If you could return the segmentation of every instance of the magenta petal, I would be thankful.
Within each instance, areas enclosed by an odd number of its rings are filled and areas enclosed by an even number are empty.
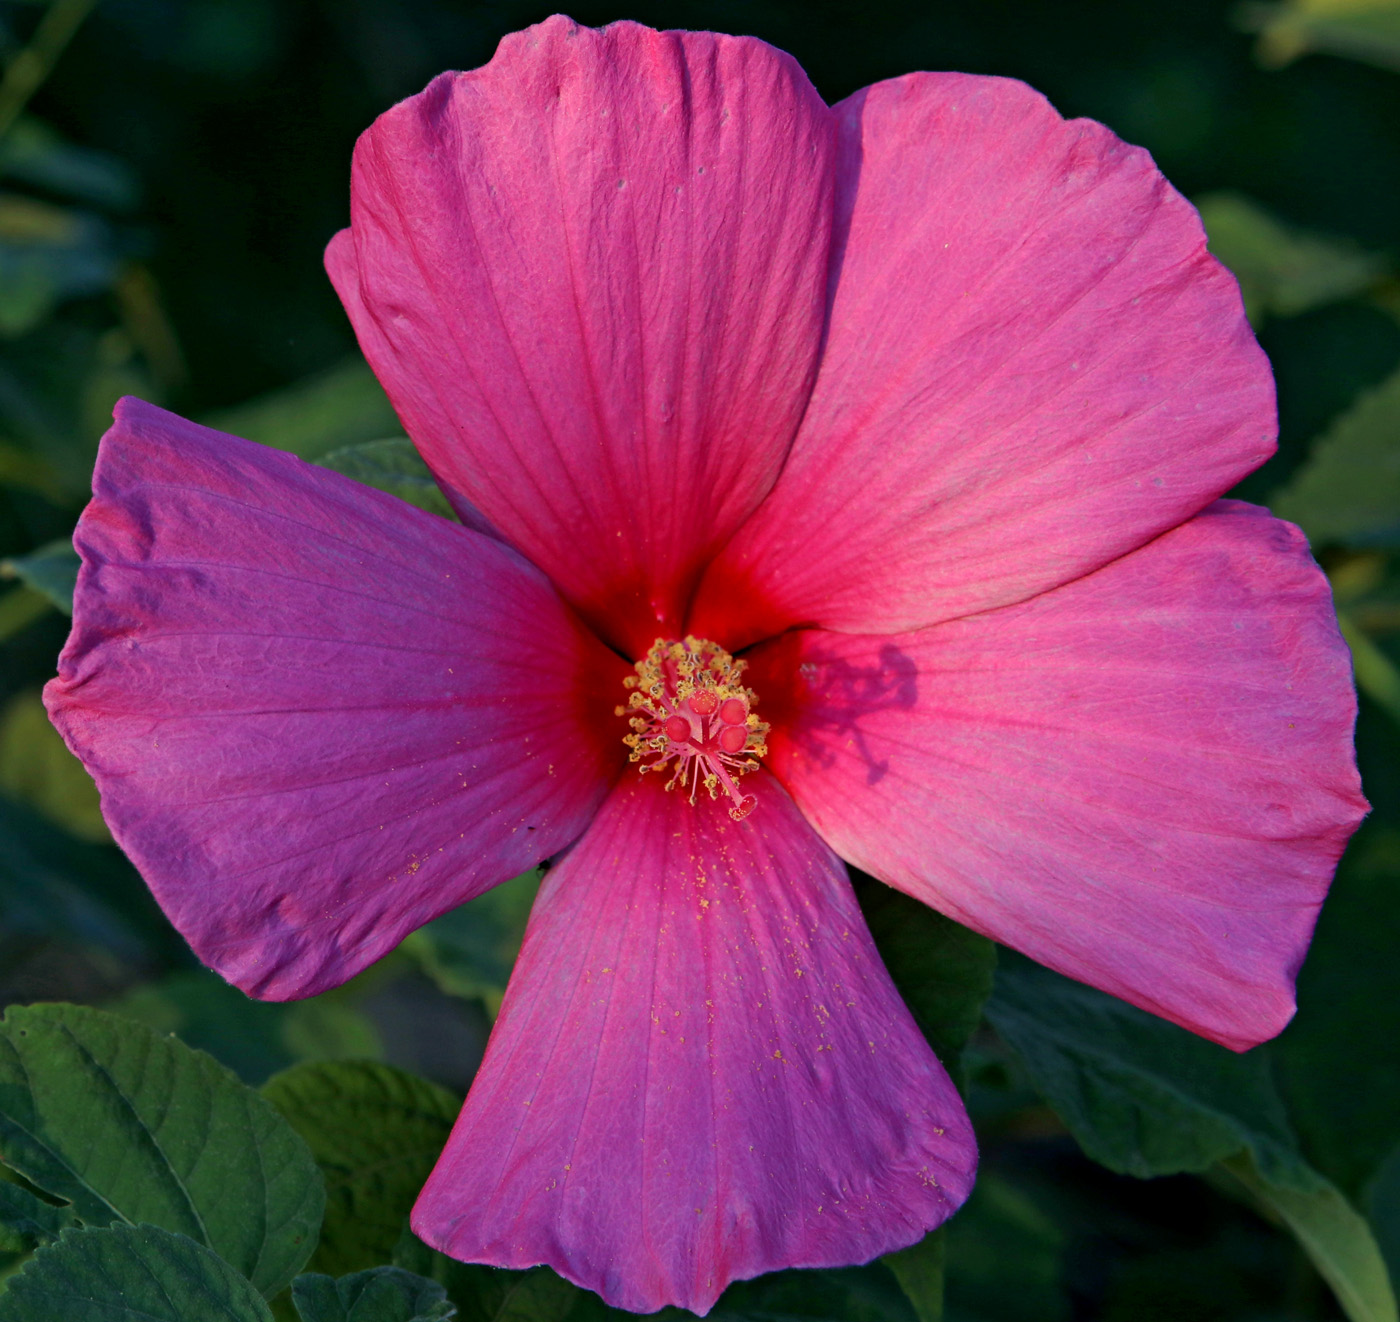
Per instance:
[[[742,825],[731,822],[722,806],[664,791],[656,781],[625,774],[585,836],[546,877],[486,1055],[455,1130],[414,1211],[413,1229],[430,1244],[461,1259],[519,1268],[543,1262],[617,1306],[645,1313],[673,1303],[704,1313],[730,1281],[781,1267],[846,1265],[913,1242],[956,1210],[971,1186],[976,1146],[961,1101],[892,986],[871,941],[839,859],[813,834],[776,782],[760,773],[749,779],[760,805]]]
[[[1188,523],[1094,574],[1023,604],[902,636],[862,637],[812,631],[758,650],[751,676],[775,722],[770,762],[811,822],[843,857],[955,918],[1045,963],[1238,1050],[1275,1035],[1293,1014],[1293,983],[1338,857],[1365,810],[1350,743],[1356,708],[1348,652],[1337,631],[1327,584],[1297,530],[1255,507],[1222,500]],[[790,709],[775,710],[785,690]]]
[[[1273,453],[1275,430],[1273,379],[1244,318],[1235,280],[1207,253],[1198,214],[1163,179],[1148,156],[1090,120],[1064,121],[1040,95],[1015,80],[925,73],[875,85],[840,104],[835,289],[828,340],[812,399],[781,481],[709,575],[694,627],[739,645],[796,622],[861,633],[908,630],[1019,600],[1092,570],[1194,514]]]
[[[792,58],[756,40],[703,33],[658,33],[629,22],[592,31],[559,17],[505,38],[491,64],[468,74],[447,74],[382,116],[361,138],[354,157],[351,232],[332,243],[326,261],[365,351],[433,472],[536,563],[609,641],[637,657],[661,634],[674,637],[698,571],[770,489],[805,406],[821,334],[831,220],[833,133],[831,114]]]
[[[45,695],[54,722],[97,780],[111,829],[200,958],[252,995],[276,999],[309,995],[347,979],[435,915],[536,864],[580,835],[617,772],[619,744],[609,725],[623,667],[569,613],[540,574],[503,545],[296,458],[192,424],[129,398],[101,445],[90,503],[74,539],[83,557],[71,637]]]

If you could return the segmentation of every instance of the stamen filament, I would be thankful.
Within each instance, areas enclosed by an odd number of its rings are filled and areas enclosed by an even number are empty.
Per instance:
[[[623,738],[640,773],[657,772],[670,765],[671,774],[665,789],[688,788],[692,805],[701,786],[715,800],[721,789],[731,799],[730,817],[740,821],[756,807],[756,796],[741,791],[736,779],[757,767],[767,750],[764,742],[769,726],[752,714],[758,696],[740,682],[746,664],[709,641],[689,636],[679,641],[658,640],[624,683],[631,691],[627,706],[617,708],[618,715],[630,715],[631,733]]]

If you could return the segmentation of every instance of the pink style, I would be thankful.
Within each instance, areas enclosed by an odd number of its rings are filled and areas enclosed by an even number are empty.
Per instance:
[[[326,263],[369,360],[464,527],[313,466],[127,399],[104,443],[76,543],[83,556],[72,635],[46,696],[55,722],[98,781],[110,827],[200,958],[253,996],[292,999],[339,985],[438,914],[552,858],[484,1063],[412,1220],[420,1237],[458,1258],[517,1268],[544,1262],[623,1309],[710,1308],[728,1282],[778,1268],[856,1263],[916,1241],[958,1208],[973,1181],[976,1145],[960,1099],[891,985],[856,906],[843,859],[1000,942],[1237,1050],[1274,1036],[1293,1014],[1293,984],[1337,859],[1364,810],[1350,744],[1356,702],[1326,583],[1296,528],[1221,495],[1273,453],[1274,388],[1230,275],[1209,256],[1198,217],[1141,152],[1011,80],[912,73],[826,107],[793,59],[756,40],[618,24],[596,32],[557,17],[506,39],[484,69],[444,76],[376,121],[354,152],[351,227],[331,240]]]

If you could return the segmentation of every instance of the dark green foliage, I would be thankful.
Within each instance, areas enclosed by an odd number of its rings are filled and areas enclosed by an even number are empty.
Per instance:
[[[1069,1304],[1062,1281],[1066,1235],[1027,1194],[996,1174],[983,1172],[965,1208],[949,1224],[946,1231],[948,1268],[947,1311],[948,1322],[1061,1322],[1069,1317]]]
[[[448,1322],[456,1316],[456,1309],[448,1300],[441,1284],[391,1266],[381,1266],[336,1279],[320,1274],[304,1274],[293,1283],[292,1296],[302,1322]]]
[[[1248,1147],[1266,1170],[1285,1178],[1298,1172],[1301,1162],[1264,1053],[1236,1054],[1104,994],[1010,955],[1005,956],[987,1016],[999,1035],[1019,1053],[1036,1084],[1090,1156],[1111,1169],[1142,1178],[1206,1169]]]
[[[392,1257],[395,1264],[439,1283],[458,1310],[458,1322],[571,1322],[583,1322],[594,1317],[629,1316],[607,1308],[598,1298],[578,1289],[545,1266],[525,1271],[511,1271],[473,1264],[460,1263],[427,1247],[406,1226]]]
[[[102,0],[18,120],[0,134],[0,1007],[42,999],[103,1003],[145,1027],[74,1006],[9,1009],[0,1031],[0,1234],[0,1322],[267,1322],[445,1316],[434,1282],[463,1322],[598,1322],[623,1316],[542,1266],[522,1273],[451,1262],[412,1238],[405,1217],[454,1120],[459,1096],[387,1065],[304,1063],[379,1054],[461,1087],[508,978],[539,877],[530,873],[433,922],[361,985],[296,1004],[257,1004],[198,967],[104,831],[92,788],[43,723],[37,697],[65,636],[77,561],[69,545],[113,400],[126,392],[295,454],[450,518],[451,512],[358,351],[320,264],[325,242],[345,221],[350,148],[372,117],[443,69],[482,64],[502,34],[544,15],[521,1]],[[940,1232],[864,1268],[781,1272],[730,1288],[710,1316],[723,1322],[931,1322],[1308,1322],[1383,1322],[1394,1314],[1379,1260],[1400,1280],[1400,421],[1400,98],[1394,6],[1061,3],[879,0],[858,7],[790,0],[640,0],[625,8],[585,3],[574,18],[751,32],[794,53],[828,100],[916,67],[1025,77],[1068,115],[1088,114],[1150,150],[1176,186],[1200,203],[1214,253],[1235,271],[1279,383],[1281,453],[1235,490],[1302,524],[1334,582],[1363,695],[1359,740],[1374,816],[1345,861],[1299,982],[1299,1016],[1277,1043],[1240,1058],[1015,958],[876,881],[857,879],[859,897],[884,961],[928,1039],[969,1098],[983,1169],[970,1203]],[[0,5],[0,62],[9,67],[49,5]],[[304,1263],[318,1232],[317,1164],[330,1190],[314,1272],[270,1298]],[[173,1033],[260,1084],[287,1120]],[[407,1050],[406,1020],[442,1047],[436,1059]]]
[[[499,1008],[507,980],[522,941],[529,914],[543,874],[532,869],[451,910],[409,937],[403,946],[442,990],[456,996],[480,998],[493,1014]]]
[[[5,1164],[52,1198],[71,1204],[74,1216],[88,1226],[149,1223],[183,1234],[220,1254],[269,1298],[291,1280],[313,1249],[325,1199],[321,1178],[304,1143],[273,1107],[207,1056],[117,1015],[70,1005],[11,1007],[0,1024],[0,1152]]]
[[[263,1087],[263,1095],[276,1106],[310,1147],[326,1181],[326,1215],[312,1266],[336,1276],[389,1262],[413,1203],[445,1144],[460,1107],[460,1100],[441,1088],[390,1066],[366,1061],[304,1063],[275,1076]]]
[[[185,1236],[147,1225],[66,1230],[58,1241],[40,1250],[0,1294],[0,1322],[272,1322],[272,1314],[255,1288],[209,1248]]]
[[[857,895],[881,956],[895,984],[934,1051],[956,1081],[959,1077],[959,1055],[981,1019],[983,1006],[992,989],[997,960],[995,944],[894,889],[857,872],[855,879]]]
[[[1349,852],[1322,913],[1316,938],[1300,977],[1299,998],[1304,1010],[1278,1041],[1274,1052],[1283,1093],[1309,1158],[1352,1197],[1359,1197],[1369,1177],[1400,1140],[1400,963],[1400,905],[1396,904],[1400,875],[1400,832],[1389,825],[1366,826]],[[1365,1039],[1358,1039],[1355,1025],[1366,1025]]]
[[[1090,1156],[1110,1169],[1142,1178],[1208,1170],[1219,1163],[1263,1209],[1287,1225],[1332,1287],[1353,1322],[1394,1322],[1397,1310],[1384,1263],[1369,1227],[1340,1191],[1304,1161],[1291,1128],[1264,1049],[1237,1055],[1117,1000],[1016,957],[1004,961],[998,987],[988,1007],[988,1018],[1004,1040],[1017,1050],[1036,1085]]]
[[[8,1242],[17,1252],[32,1248],[57,1238],[61,1231],[75,1222],[71,1204],[57,1205],[42,1199],[23,1184],[10,1172],[0,1169],[0,1174],[11,1178],[0,1178],[0,1242]]]
[[[894,1275],[920,1322],[940,1322],[943,1315],[947,1230],[941,1227],[909,1247],[883,1257],[882,1262]]]

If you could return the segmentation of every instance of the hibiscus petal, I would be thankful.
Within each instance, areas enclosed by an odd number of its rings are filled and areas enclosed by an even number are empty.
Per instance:
[[[536,864],[580,835],[617,773],[621,743],[608,725],[624,665],[581,627],[538,572],[505,546],[331,472],[127,399],[100,448],[91,502],[74,538],[82,557],[73,630],[45,696],[55,723],[98,782],[107,823],[200,958],[250,994],[275,999],[309,995],[344,981],[435,915]]]
[[[370,361],[431,468],[542,569],[603,636],[636,658],[660,635],[675,636],[699,570],[770,489],[807,401],[821,332],[831,218],[833,131],[831,114],[792,58],[756,40],[703,33],[659,33],[629,22],[592,31],[559,17],[505,38],[491,64],[468,74],[447,74],[379,118],[356,146],[351,225],[328,249],[327,265]]]
[[[585,836],[546,877],[485,1058],[455,1130],[415,1209],[413,1227],[423,1239],[458,1258],[518,1268],[544,1262],[619,1307],[647,1313],[671,1302],[704,1313],[729,1281],[782,1267],[850,1264],[911,1243],[954,1211],[971,1187],[976,1144],[959,1098],[887,977],[838,860],[814,834],[776,783],[761,773],[751,778],[760,806],[740,825],[719,805],[664,791],[656,780],[625,775]]]
[[[1293,983],[1338,856],[1365,810],[1350,743],[1356,708],[1348,652],[1337,631],[1328,586],[1297,530],[1257,508],[1227,501],[1097,573],[1023,604],[902,636],[866,637],[811,631],[757,649],[750,676],[774,725],[769,762],[811,822],[844,858],[968,925],[1067,974],[1241,1050],[1279,1032],[1293,1012]]]
[[[1013,80],[938,73],[877,84],[840,104],[835,284],[828,340],[809,409],[776,490],[710,572],[691,628],[732,648],[800,622],[856,633],[904,631],[1020,600],[1090,571],[1193,515],[1274,452],[1273,379],[1244,318],[1235,280],[1207,253],[1198,214],[1162,178],[1148,156],[1090,120],[1063,121],[1040,94]]]

